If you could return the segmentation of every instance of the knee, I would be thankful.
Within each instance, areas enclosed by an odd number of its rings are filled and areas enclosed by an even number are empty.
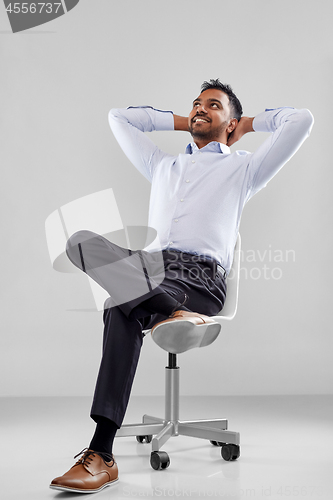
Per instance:
[[[77,248],[78,244],[81,244],[82,242],[90,240],[97,236],[95,233],[87,230],[81,230],[74,233],[70,237],[67,241],[66,246],[66,252],[68,256],[70,255],[73,249]]]

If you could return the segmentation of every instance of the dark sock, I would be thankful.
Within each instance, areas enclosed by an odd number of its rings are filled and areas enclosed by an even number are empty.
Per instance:
[[[90,443],[89,448],[97,452],[101,452],[104,460],[108,462],[110,461],[110,457],[103,455],[103,452],[110,455],[112,454],[112,450],[114,438],[117,431],[119,427],[111,420],[105,417],[99,416],[98,418],[96,427],[94,435]]]
[[[152,297],[140,304],[140,307],[144,306],[143,307],[151,312],[156,313],[162,314],[166,316],[170,316],[174,312],[177,310],[191,311],[183,305],[187,301],[188,297],[185,293],[183,302],[179,302],[168,294],[162,293],[164,294],[159,294]]]

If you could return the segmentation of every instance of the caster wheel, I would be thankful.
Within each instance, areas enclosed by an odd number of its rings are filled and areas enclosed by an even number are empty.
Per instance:
[[[221,450],[221,454],[223,459],[227,461],[233,461],[239,458],[240,454],[240,448],[238,445],[230,444],[223,444]]]
[[[145,443],[150,443],[152,440],[152,435],[145,435],[143,436],[136,436],[136,440],[140,443],[147,442]]]
[[[212,441],[211,439],[210,443],[215,446],[221,446],[225,445],[225,443],[216,441]]]
[[[162,451],[157,451],[159,452],[152,452],[150,461],[151,467],[155,470],[160,470],[165,469],[170,465],[170,461],[169,457],[167,453]]]

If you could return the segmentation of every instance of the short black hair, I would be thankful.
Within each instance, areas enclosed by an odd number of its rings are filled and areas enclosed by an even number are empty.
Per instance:
[[[221,91],[228,95],[232,115],[232,118],[236,118],[239,122],[243,112],[242,106],[239,100],[233,91],[230,85],[226,84],[222,84],[219,79],[210,79],[210,81],[204,81],[201,87],[201,92],[210,89],[216,89]]]

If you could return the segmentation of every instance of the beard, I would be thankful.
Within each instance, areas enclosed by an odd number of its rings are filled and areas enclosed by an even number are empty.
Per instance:
[[[229,124],[226,122],[224,122],[217,127],[211,128],[207,127],[203,131],[203,127],[199,127],[195,128],[195,124],[191,123],[189,127],[189,131],[193,138],[193,139],[197,139],[206,140],[210,142],[213,141],[218,140],[223,132]],[[207,122],[210,123],[212,122]]]

